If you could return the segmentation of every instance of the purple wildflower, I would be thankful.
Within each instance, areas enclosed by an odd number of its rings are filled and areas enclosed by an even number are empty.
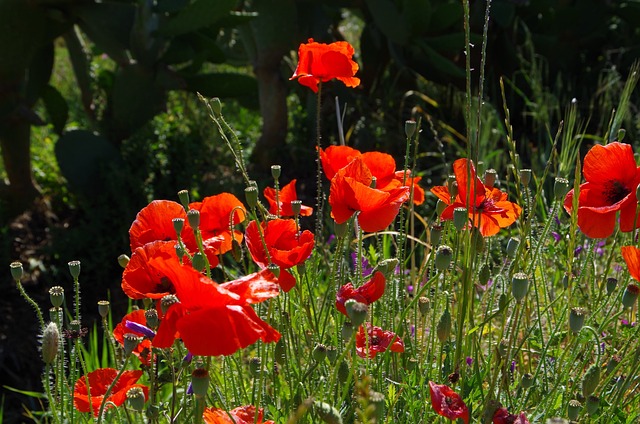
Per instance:
[[[473,363],[473,358],[471,357],[466,357],[466,362],[468,366],[471,366]]]
[[[143,334],[145,336],[150,339],[154,338],[156,334],[155,331],[152,330],[146,326],[132,321],[126,320],[125,323],[125,327],[137,333]]]

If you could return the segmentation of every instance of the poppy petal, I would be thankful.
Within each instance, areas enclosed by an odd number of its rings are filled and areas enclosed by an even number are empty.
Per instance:
[[[621,252],[627,266],[630,274],[636,281],[640,281],[640,249],[633,246],[624,246],[621,248]]]

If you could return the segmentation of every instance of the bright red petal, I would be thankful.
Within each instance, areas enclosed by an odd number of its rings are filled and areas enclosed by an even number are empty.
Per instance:
[[[486,190],[481,180],[477,177],[475,168],[472,162],[467,159],[459,159],[454,162],[453,167],[454,172],[458,186],[458,193],[457,197],[463,204],[467,204],[467,198],[468,188],[470,191],[469,201],[476,207],[480,205],[485,198]]]
[[[357,156],[361,156],[361,152],[348,146],[331,146],[326,149],[320,149],[320,156],[323,169],[327,179],[332,180],[333,178],[339,170],[345,167]]]
[[[279,294],[279,287],[277,283],[278,279],[267,268],[260,271],[232,281],[220,284],[221,287],[240,296],[241,299],[251,304],[260,303],[266,300],[274,297]]]
[[[177,261],[175,250],[175,241],[157,241],[148,243],[141,247],[136,248],[131,257],[131,258],[124,271],[121,285],[124,292],[127,296],[133,299],[142,299],[146,298],[159,299],[175,291],[172,283],[167,277],[149,265],[149,261],[154,258],[168,259],[173,258]]]
[[[395,178],[396,164],[392,156],[388,154],[379,152],[368,152],[361,155],[361,157],[364,163],[376,179],[376,188],[382,190]]]
[[[130,246],[132,253],[137,248],[154,241],[160,241],[177,240],[177,235],[174,228],[173,221],[174,218],[182,218],[186,220],[186,213],[183,207],[178,203],[172,201],[162,200],[154,200],[137,214],[136,218],[129,230],[130,240]]]
[[[448,386],[435,384],[434,382],[430,381],[429,383],[432,406],[435,412],[442,416],[451,420],[455,420],[461,418],[465,423],[469,423],[469,414],[468,409],[461,397]]]
[[[627,265],[630,274],[636,281],[640,281],[640,249],[634,246],[622,246],[621,251],[622,255]]]
[[[583,167],[583,174],[587,182],[604,184],[610,181],[615,180],[622,183],[627,182],[632,182],[636,180],[636,164],[631,146],[625,143],[613,142],[606,145],[594,145],[585,156]]]

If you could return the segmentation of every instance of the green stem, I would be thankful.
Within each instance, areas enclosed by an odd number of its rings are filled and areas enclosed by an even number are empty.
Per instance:
[[[133,355],[129,354],[125,359],[123,364],[118,373],[108,388],[104,395],[101,403],[97,420],[97,424],[100,424],[102,421],[105,407],[108,399],[112,391],[119,379],[125,371],[130,358]]]

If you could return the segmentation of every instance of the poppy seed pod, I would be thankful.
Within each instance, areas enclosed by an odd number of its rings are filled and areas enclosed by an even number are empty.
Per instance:
[[[81,270],[81,266],[80,261],[74,260],[76,261],[72,261],[68,262],[68,265],[69,271],[74,280],[77,280],[79,276]]]
[[[207,369],[203,368],[196,368],[192,373],[192,387],[194,395],[198,397],[202,397],[206,396],[208,389],[210,381],[210,377]]]
[[[105,318],[108,316],[110,309],[110,302],[106,300],[101,300],[97,302],[99,315],[103,318]]]
[[[43,330],[41,350],[43,360],[46,364],[50,364],[54,361],[58,351],[60,335],[56,323],[50,322]]]
[[[187,190],[180,190],[178,193],[179,200],[186,211],[187,209],[188,211],[190,202],[189,193]]]
[[[129,356],[133,351],[140,343],[142,340],[142,338],[132,333],[126,333],[123,337],[123,344],[125,355],[125,356]]]
[[[197,252],[193,255],[192,260],[192,264],[193,268],[199,272],[201,272],[205,269],[206,265],[205,257],[201,252]]]
[[[274,349],[274,358],[277,364],[282,365],[284,365],[286,361],[286,348],[284,342],[284,338],[282,338],[277,342],[276,343]]]
[[[632,308],[634,305],[640,293],[640,287],[632,283],[626,287],[624,291],[621,299],[622,303],[625,308]]]
[[[145,319],[147,327],[152,328],[150,329],[155,329],[158,327],[159,323],[158,313],[157,310],[152,308],[153,309],[146,310],[145,313]]]
[[[436,332],[439,342],[443,343],[447,341],[450,335],[451,331],[451,316],[449,310],[446,308],[442,315],[441,315],[437,324]]]
[[[485,186],[489,188],[493,188],[497,179],[497,172],[495,169],[491,168],[485,171],[484,176],[484,182]]]
[[[344,304],[347,314],[351,321],[354,327],[358,327],[365,321],[368,311],[368,307],[366,304],[359,302],[354,299],[348,299]]]
[[[511,287],[512,294],[516,300],[518,302],[522,301],[528,292],[529,284],[529,280],[528,276],[524,273],[516,273],[513,277]]]
[[[267,267],[270,272],[277,278],[280,276],[280,267],[277,265],[273,263],[270,263]]]
[[[519,173],[520,178],[521,182],[525,187],[529,185],[531,180],[532,173],[532,169],[521,169]]]
[[[291,206],[291,209],[295,217],[299,216],[302,208],[302,201],[298,200],[294,200],[290,202]]]
[[[178,298],[174,295],[172,294],[168,294],[170,295],[165,295],[161,300],[161,309],[163,314],[166,314],[169,308],[174,304],[179,302]]]
[[[257,206],[258,196],[258,192],[257,188],[253,186],[250,186],[245,188],[245,199],[248,205],[251,209],[253,209]]]
[[[117,260],[120,266],[124,269],[128,264],[130,260],[130,259],[126,254],[122,254],[118,256]]]
[[[142,412],[146,401],[144,392],[141,387],[131,387],[126,393],[126,401],[128,406],[132,409],[137,412]]]
[[[467,208],[463,207],[456,207],[453,212],[453,219],[454,227],[459,231],[466,227],[468,223],[469,218],[468,217],[468,212]]]
[[[274,180],[278,180],[281,174],[281,166],[279,165],[272,165],[271,168],[271,174]]]
[[[334,221],[334,228],[335,234],[337,238],[341,238],[345,236],[347,231],[348,225],[346,221],[342,223],[338,223]]]
[[[600,368],[598,364],[592,364],[587,370],[583,376],[582,381],[582,395],[586,398],[593,394],[599,383],[600,379]]]
[[[406,120],[404,128],[406,137],[409,138],[413,137],[415,133],[417,126],[417,125],[416,121],[412,120]]]
[[[453,255],[453,251],[450,247],[445,245],[440,245],[436,251],[435,260],[435,265],[436,269],[440,271],[444,271],[448,269],[450,265]]]
[[[456,175],[452,174],[448,176],[447,181],[447,186],[450,196],[453,197],[457,196],[458,192],[458,184],[457,186]]]
[[[173,218],[172,221],[174,229],[178,237],[180,237],[182,231],[184,226],[184,219],[182,218]]]
[[[200,225],[200,210],[190,209],[187,213],[187,219],[189,224],[194,230],[194,231],[198,229]]]
[[[12,278],[16,281],[20,281],[22,279],[23,273],[23,266],[21,262],[15,261],[10,264],[10,269]]]
[[[260,374],[262,369],[262,365],[261,360],[259,357],[254,357],[250,359],[249,364],[249,371],[250,375],[254,378],[257,378]]]
[[[312,352],[312,358],[317,362],[322,362],[326,359],[327,355],[327,347],[324,345],[320,343],[316,344]]]
[[[578,417],[582,409],[582,405],[578,400],[574,399],[573,399],[569,401],[568,405],[567,414],[570,420],[575,421]]]
[[[535,380],[533,375],[529,373],[526,373],[522,375],[521,381],[521,385],[524,389],[528,389],[534,385]]]
[[[418,308],[422,316],[425,316],[428,312],[430,308],[430,300],[426,297],[423,296],[418,299]]]
[[[447,203],[446,203],[440,199],[439,198],[436,204],[436,212],[439,217],[441,216],[444,211],[447,207],[448,206]]]
[[[234,238],[232,241],[232,245],[231,252],[233,257],[236,262],[240,262],[242,260],[243,256],[243,250],[241,244]]]
[[[613,277],[609,277],[606,281],[606,290],[608,295],[611,295],[615,290],[617,286],[618,281],[617,279]]]
[[[343,384],[348,380],[350,372],[349,366],[347,362],[343,359],[340,363],[338,367],[338,380]]]
[[[59,286],[54,286],[49,289],[50,300],[52,305],[55,307],[60,307],[63,305],[64,301],[64,291],[63,287]]]
[[[350,340],[353,334],[353,324],[349,321],[345,321],[342,326],[341,331],[342,339],[345,341]]]
[[[370,188],[375,189],[377,184],[377,178],[374,176],[372,176],[370,187]]]
[[[586,309],[579,307],[571,308],[569,318],[569,326],[572,333],[575,334],[579,333],[583,326],[585,321]]]
[[[396,258],[391,258],[380,261],[376,267],[378,271],[382,272],[385,276],[386,277],[388,277],[391,273],[395,271],[396,267],[398,266],[399,260]]]
[[[569,182],[566,178],[556,177],[554,183],[554,197],[557,202],[563,200],[569,189]]]
[[[435,224],[431,226],[430,237],[430,243],[432,247],[437,246],[439,245],[441,240],[443,228],[443,226],[438,224]],[[438,202],[443,204],[446,208],[446,204],[440,200],[438,200]]]

